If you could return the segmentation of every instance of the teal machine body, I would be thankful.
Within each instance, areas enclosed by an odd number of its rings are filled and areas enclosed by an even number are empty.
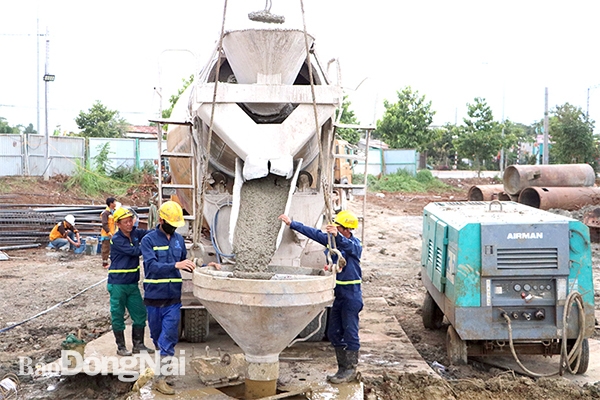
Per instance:
[[[580,221],[513,202],[463,202],[431,203],[424,208],[422,256],[422,281],[428,292],[423,307],[423,322],[427,328],[441,328],[444,315],[449,322],[447,346],[451,362],[466,361],[467,356],[510,355],[509,325],[514,346],[520,354],[560,354],[561,342],[565,337],[569,351],[577,342],[577,338],[582,336],[582,359],[577,373],[585,372],[589,358],[587,339],[592,335],[594,327],[594,292],[592,270],[591,244],[588,227]],[[583,315],[576,303],[569,300],[569,294],[574,291],[580,293],[583,306]],[[566,326],[562,319],[567,308],[571,308]]]

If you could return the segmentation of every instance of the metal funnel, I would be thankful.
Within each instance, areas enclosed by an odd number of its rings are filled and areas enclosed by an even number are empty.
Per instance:
[[[277,273],[269,280],[247,279],[233,278],[231,272],[214,270],[210,267],[196,269],[193,276],[194,294],[223,328],[245,353],[245,357],[249,364],[246,385],[248,391],[248,381],[273,384],[264,395],[274,394],[279,373],[279,354],[325,307],[333,302],[335,279],[334,275],[294,275],[286,273]],[[311,270],[305,267],[296,270]]]
[[[278,355],[319,312],[332,303],[334,297],[333,290],[335,283],[334,276],[277,274],[270,280],[231,278],[232,272],[217,271],[209,267],[196,269],[193,276],[194,294],[232,338],[244,351],[249,362],[273,362],[278,360]]]

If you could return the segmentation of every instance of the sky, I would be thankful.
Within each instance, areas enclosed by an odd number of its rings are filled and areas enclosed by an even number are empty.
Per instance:
[[[384,114],[383,101],[397,102],[397,92],[408,86],[432,103],[435,114],[433,124],[460,123],[474,97],[483,97],[491,108],[496,120],[508,119],[528,125],[543,118],[547,87],[549,110],[568,102],[588,112],[591,119],[600,121],[600,55],[598,25],[600,2],[596,0],[503,0],[369,0],[303,0],[307,30],[316,40],[316,53],[324,63],[333,58],[339,61],[342,85],[361,124],[371,125]],[[16,2],[0,1],[0,114],[11,126],[31,124],[45,134],[44,108],[47,103],[49,131],[78,131],[75,120],[80,112],[87,112],[97,100],[134,125],[145,125],[169,105],[168,99],[182,87],[182,81],[206,64],[216,45],[224,16],[226,30],[264,26],[248,20],[247,13],[264,9],[266,0],[228,0],[225,13],[225,0],[116,1],[23,0]],[[286,16],[285,28],[302,28],[301,0],[272,0],[271,13]],[[46,71],[57,78],[46,86],[41,78]]]

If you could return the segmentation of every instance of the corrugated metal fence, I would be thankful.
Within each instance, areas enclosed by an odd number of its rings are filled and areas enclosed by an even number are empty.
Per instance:
[[[369,175],[385,175],[394,173],[401,169],[405,170],[413,175],[415,175],[417,171],[418,159],[418,153],[413,149],[391,149],[371,148],[369,150],[367,171]],[[354,173],[363,173],[364,169],[364,162],[359,161],[354,169]]]
[[[72,175],[76,168],[78,162],[82,165],[87,154],[88,160],[93,160],[100,152],[105,144],[109,142],[108,153],[111,168],[126,167],[142,168],[146,161],[153,163],[158,160],[158,148],[156,140],[150,139],[116,138],[88,138],[86,143],[86,138],[50,136],[49,149],[50,161],[48,167],[50,176],[59,174]],[[44,174],[46,167],[45,155],[46,151],[44,136],[35,134],[25,135],[14,135],[0,135],[0,176],[27,175],[40,176]],[[368,174],[375,175],[384,174],[390,174],[402,169],[414,175],[417,171],[418,161],[418,153],[413,149],[390,149],[370,148],[368,158]],[[362,173],[364,169],[364,162],[359,162],[354,169],[355,173]]]
[[[120,166],[142,168],[146,161],[153,162],[158,159],[158,148],[156,140],[146,139],[88,138],[86,143],[86,138],[50,136],[49,141],[49,162],[46,166],[46,143],[44,135],[30,134],[11,134],[9,135],[0,135],[0,176],[14,176],[23,175],[42,176],[47,168],[50,176],[59,174],[72,175],[76,168],[77,164],[83,165],[87,155],[89,161],[97,156],[105,144],[109,143],[108,151],[109,165],[112,169]]]

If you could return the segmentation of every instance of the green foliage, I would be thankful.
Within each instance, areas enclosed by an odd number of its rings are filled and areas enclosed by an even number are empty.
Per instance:
[[[107,190],[109,181],[106,177],[101,176],[91,171],[91,167],[89,162],[87,162],[84,168],[77,159],[77,168],[73,175],[65,182],[65,188],[70,189],[78,186],[86,193],[90,195],[97,195],[103,190]]]
[[[32,124],[31,123],[25,128],[24,133],[29,134],[37,134],[37,132],[34,128]]]
[[[406,86],[402,91],[397,92],[398,100],[395,104],[384,100],[385,112],[381,120],[377,121],[377,129],[373,137],[380,138],[384,141],[392,148],[401,148],[416,149],[420,152],[425,151],[430,143],[436,139],[435,132],[429,128],[434,116],[435,112],[431,110],[431,102],[426,102],[425,96],[420,97],[418,91],[413,92],[410,86]]]
[[[121,118],[118,111],[110,110],[99,101],[96,101],[93,106],[89,109],[87,113],[81,111],[75,121],[78,127],[82,131],[79,136],[86,137],[114,137],[116,138],[123,137],[129,124],[125,119]]]
[[[11,127],[8,123],[6,119],[2,117],[0,117],[0,134],[16,134],[20,133],[18,127]]]
[[[478,172],[482,170],[483,163],[491,161],[498,153],[502,147],[503,143],[501,126],[498,122],[494,121],[491,109],[483,98],[475,98],[473,104],[468,103],[468,118],[464,118],[459,134],[454,143],[462,157],[472,159]]]
[[[445,126],[434,129],[434,139],[427,147],[428,163],[435,166],[441,166],[449,168],[454,163],[455,151],[456,149],[453,140],[459,136],[459,127],[451,124],[446,124]]]
[[[178,91],[176,95],[172,95],[169,99],[170,107],[162,111],[162,118],[168,119],[171,115],[174,107],[180,97],[187,88],[192,84],[195,76],[191,74],[188,79],[182,78],[183,85]]]
[[[111,161],[108,154],[114,154],[114,152],[110,152],[110,142],[107,142],[102,145],[98,145],[98,149],[99,151],[98,155],[94,159],[94,170],[102,175],[107,175],[110,169],[110,165]]]
[[[340,123],[352,125],[359,125],[359,122],[356,117],[353,110],[350,110],[351,103],[347,100],[347,96],[344,96],[344,101],[343,101],[341,110],[337,110],[337,114],[341,112]],[[336,129],[336,133],[339,138],[348,142],[354,145],[358,144],[360,137],[360,133],[357,129],[343,128]]]
[[[581,109],[566,102],[564,105],[559,106],[552,112],[553,116],[550,119],[550,126],[549,133],[553,143],[550,149],[550,155],[555,162],[564,164],[575,163],[588,163],[593,166],[596,171],[598,167],[596,159],[599,157],[598,144],[593,135],[594,121],[589,120]]]
[[[454,190],[454,188],[443,183],[432,175],[430,171],[426,170],[419,171],[415,176],[404,170],[398,170],[397,172],[379,177],[368,175],[368,189],[372,192],[393,192],[414,193],[435,192],[439,193],[450,190]],[[363,182],[363,176],[361,175],[353,175],[353,182]]]

